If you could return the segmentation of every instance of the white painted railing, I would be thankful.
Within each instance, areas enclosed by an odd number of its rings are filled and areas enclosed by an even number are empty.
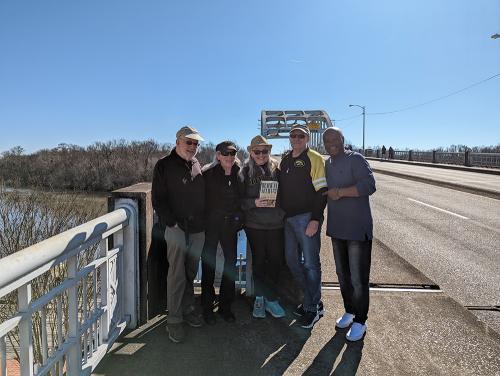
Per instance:
[[[7,376],[7,349],[6,338],[17,331],[19,339],[19,352],[21,375],[89,375],[125,327],[136,327],[138,318],[138,211],[136,202],[128,199],[119,199],[116,204],[117,210],[27,248],[0,260],[0,301],[10,298],[17,299],[17,311],[8,319],[0,323],[0,375]],[[49,288],[40,296],[32,297],[32,285],[46,273],[52,273],[60,283]],[[41,343],[41,361],[35,361],[33,348],[34,338]],[[35,320],[38,324],[36,339],[33,331]]]

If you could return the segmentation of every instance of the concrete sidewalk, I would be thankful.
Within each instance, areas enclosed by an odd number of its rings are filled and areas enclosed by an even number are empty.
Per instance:
[[[244,297],[239,297],[234,305],[237,323],[228,324],[219,319],[216,325],[199,328],[187,328],[187,338],[184,344],[172,344],[165,330],[165,316],[160,316],[138,329],[127,333],[114,346],[95,371],[95,375],[253,375],[355,375],[500,375],[500,336],[477,320],[475,316],[439,290],[431,290],[427,287],[435,284],[392,251],[375,241],[373,251],[372,282],[382,287],[372,291],[367,335],[362,342],[348,343],[345,339],[346,330],[335,330],[335,320],[343,311],[340,293],[336,288],[324,288],[323,293],[326,314],[311,331],[300,328],[291,312],[291,306],[287,307],[287,317],[282,319],[254,319],[251,315],[252,301]],[[330,243],[323,237],[322,255],[323,279],[324,286],[334,286],[336,281]]]
[[[500,170],[472,168],[464,167],[459,169],[451,168],[447,165],[437,165],[399,161],[389,161],[385,160],[369,159],[369,164],[374,172],[390,175],[436,185],[491,197],[496,199],[500,199]],[[490,173],[497,170],[498,174]],[[485,174],[485,170],[490,172]]]
[[[372,161],[378,161],[391,163],[412,165],[415,166],[421,166],[425,167],[438,168],[471,172],[496,175],[500,175],[500,169],[492,167],[480,167],[459,165],[455,164],[435,163],[415,161],[410,161],[398,159],[386,159],[371,157],[366,157],[367,160]]]
[[[296,325],[293,315],[289,314],[286,318],[258,320],[251,317],[251,305],[242,298],[235,303],[236,323],[228,324],[219,320],[216,325],[197,329],[187,328],[188,337],[184,344],[172,344],[166,335],[164,315],[137,330],[128,333],[116,343],[95,371],[95,375],[264,375],[326,375],[330,374],[353,375],[500,375],[500,339],[477,321],[475,317],[451,299],[441,294],[428,294],[392,292],[373,292],[368,332],[364,340],[356,343],[348,343],[344,338],[347,330],[334,330],[334,320],[342,310],[340,292],[328,290],[323,297],[327,311],[311,332]]]

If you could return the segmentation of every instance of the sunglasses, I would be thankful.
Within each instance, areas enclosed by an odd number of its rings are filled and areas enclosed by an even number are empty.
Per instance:
[[[265,155],[269,154],[269,150],[268,149],[265,149],[261,150],[253,150],[253,153],[256,155]]]
[[[222,151],[219,153],[223,156],[234,156],[238,153],[237,152],[236,150],[224,150],[226,151]]]
[[[299,139],[303,139],[307,136],[305,134],[301,133],[299,134],[291,134],[288,136],[292,139],[299,138]]]
[[[185,144],[189,146],[193,145],[197,147],[199,146],[199,142],[190,140],[184,140]]]

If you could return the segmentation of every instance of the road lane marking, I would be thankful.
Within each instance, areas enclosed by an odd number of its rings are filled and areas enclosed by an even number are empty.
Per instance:
[[[429,204],[417,200],[410,198],[406,198],[411,201],[430,208],[446,213],[460,218],[463,219],[467,220],[470,218],[451,212],[446,210]]]
[[[394,292],[404,292],[425,293],[441,293],[444,292],[440,289],[433,289],[431,290],[427,289],[423,289],[401,288],[384,288],[370,287],[369,290],[372,291]],[[321,289],[324,290],[340,290],[340,287],[330,286],[322,286]]]

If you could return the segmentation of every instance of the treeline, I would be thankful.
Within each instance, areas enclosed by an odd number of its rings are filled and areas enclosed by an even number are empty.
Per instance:
[[[41,150],[32,154],[24,154],[24,150],[19,146],[1,154],[0,159],[0,182],[10,187],[36,187],[63,190],[109,191],[131,185],[138,182],[151,181],[154,167],[157,160],[168,154],[173,149],[173,144],[160,144],[154,140],[136,141],[115,140],[107,142],[97,142],[87,147],[65,144],[59,144],[57,148]],[[203,165],[213,160],[216,147],[211,143],[201,145],[197,157]],[[242,150],[239,157],[244,158]]]

